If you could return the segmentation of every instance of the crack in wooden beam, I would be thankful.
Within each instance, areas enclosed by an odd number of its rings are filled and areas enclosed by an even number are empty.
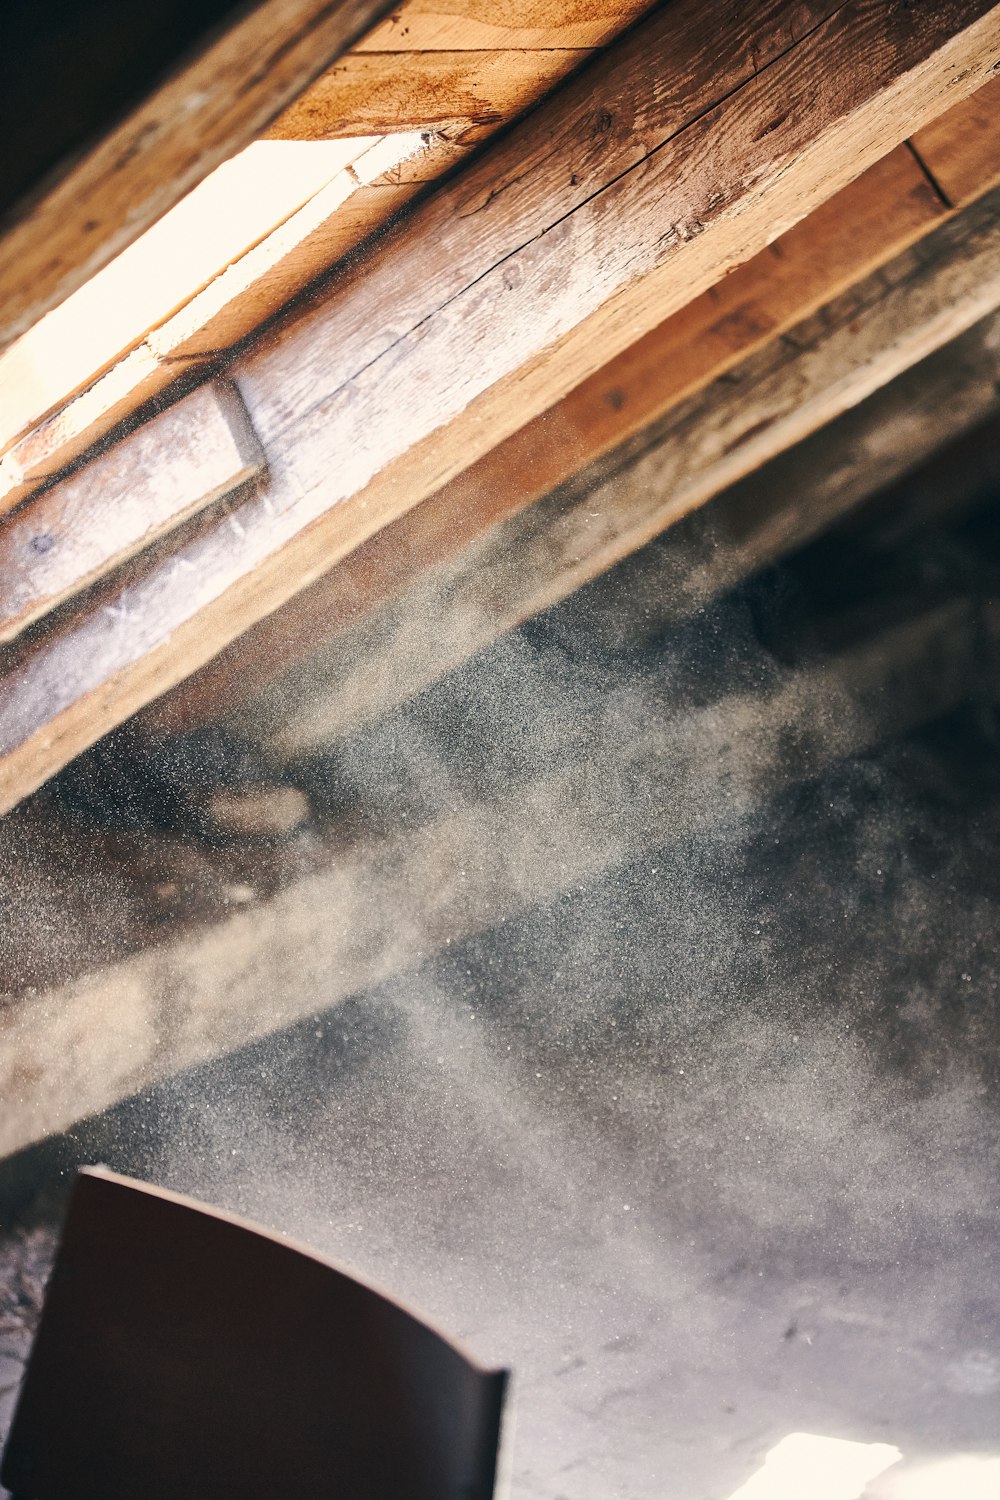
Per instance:
[[[931,244],[903,254],[888,276],[876,275],[801,326],[792,343],[774,342],[543,501],[510,516],[419,571],[415,579],[355,624],[352,604],[382,560],[390,574],[395,555],[408,556],[408,533],[377,537],[366,555],[346,564],[338,594],[334,573],[326,592],[329,639],[248,700],[245,677],[228,722],[251,736],[277,764],[314,751],[412,696],[505,633],[575,591],[759,467],[841,416],[1000,307],[1000,203],[993,198],[932,236]],[[688,531],[677,538],[676,549],[687,559],[679,577],[664,563],[661,621],[690,610],[718,591],[771,560],[777,535],[786,549],[847,510],[885,476],[886,455],[876,440],[851,484],[838,461],[837,437],[831,434],[830,469],[836,481],[824,499],[804,507],[798,489],[814,494],[820,483],[792,485],[764,477],[763,488],[735,488],[693,532],[705,540],[693,553],[685,553]],[[957,428],[984,415],[983,400],[992,403],[1000,362],[993,348],[995,320],[972,332],[967,355],[943,353],[944,384],[918,369],[907,391],[922,430],[904,432],[905,452],[945,440],[942,420]],[[919,398],[923,379],[929,379],[941,409]],[[413,550],[420,556],[433,551],[415,532]],[[723,539],[747,531],[743,548]],[[221,698],[209,694],[218,715]]]

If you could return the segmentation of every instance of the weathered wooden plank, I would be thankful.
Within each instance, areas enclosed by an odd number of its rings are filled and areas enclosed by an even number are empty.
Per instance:
[[[771,245],[679,311],[473,465],[230,646],[203,669],[146,710],[142,719],[154,733],[202,722],[259,689],[322,641],[397,593],[424,570],[445,563],[486,530],[537,501],[660,418],[673,407],[887,261],[946,217],[946,209],[910,150],[901,145]]]
[[[290,218],[375,142],[373,136],[301,149],[258,141],[221,166],[102,271],[0,355],[0,452],[83,387],[91,385],[108,367],[266,235]]]
[[[664,415],[670,408],[904,248],[950,212],[909,143],[897,148],[762,252],[648,334],[422,504],[227,648],[213,661],[143,713],[143,721],[154,734],[202,722],[267,685],[329,635],[334,636],[396,594],[425,569],[444,564],[484,530],[539,499]],[[1000,112],[990,106],[998,86],[994,80],[951,109],[918,134],[932,169],[954,157],[963,164],[960,178],[942,166],[951,205],[967,205],[995,185],[1000,162]],[[367,637],[369,650],[378,651],[395,635],[381,618]],[[934,444],[944,440],[933,402],[925,411]],[[956,427],[963,425],[960,411],[953,411]]]
[[[952,205],[962,205],[996,185],[1000,148],[995,82],[949,110],[920,133],[927,160],[901,146],[809,217],[817,221],[807,234],[793,228],[775,248],[754,259],[753,273],[743,267],[610,364],[562,402],[558,418],[573,423],[580,441],[580,462],[591,462],[684,394],[684,378],[707,381],[729,343],[733,358],[746,353],[755,333],[779,332],[784,317],[803,317],[810,296],[834,296],[840,278],[859,275],[946,210],[927,173],[938,165]],[[354,162],[350,176],[332,181],[274,233],[238,260],[95,382],[93,355],[84,360],[89,389],[37,424],[0,461],[0,509],[17,503],[186,371],[240,342],[407,203],[419,186],[454,165],[471,147],[468,120],[451,122],[411,157],[388,169],[379,146]],[[510,461],[534,449],[522,483],[539,495],[567,478],[567,446],[548,437],[558,427],[544,417],[482,460],[485,488],[491,462],[502,477],[501,492],[511,493]],[[413,0],[357,44],[360,52],[383,27],[394,31],[401,52],[410,46]],[[628,16],[610,11],[567,21],[604,41]],[[456,49],[488,23],[459,13],[431,20],[446,26]],[[45,366],[45,350],[34,349],[35,329],[21,351],[34,371]],[[58,381],[67,388],[64,342],[58,350]],[[37,376],[33,374],[18,383],[23,403]],[[552,83],[538,61],[537,90]],[[855,234],[846,233],[845,217],[855,217]],[[790,295],[789,309],[780,305],[783,290]],[[493,128],[479,124],[475,139]],[[269,133],[283,135],[280,119]],[[669,360],[660,344],[670,338]]]
[[[140,428],[126,449],[116,446],[0,524],[0,641],[10,640],[24,628],[194,514],[264,473],[265,461],[234,389],[221,384],[203,387],[169,409],[157,425]]]
[[[20,502],[40,480],[58,472],[112,428],[207,354],[216,355],[258,327],[303,287],[378,228],[425,184],[450,170],[482,141],[525,109],[647,7],[602,0],[589,11],[582,30],[598,40],[580,49],[557,43],[540,47],[471,48],[468,39],[509,27],[516,38],[537,19],[532,4],[511,3],[488,24],[481,23],[463,0],[453,14],[435,18],[441,39],[450,34],[455,46],[424,53],[410,45],[407,3],[376,31],[380,44],[349,53],[274,121],[256,152],[292,151],[289,170],[273,171],[256,159],[229,163],[64,305],[28,332],[0,361],[0,452],[26,434],[0,466],[0,508]],[[322,188],[309,143],[319,144],[320,153],[338,151],[353,171]],[[310,201],[288,217],[297,176],[307,180]],[[260,190],[233,183],[232,205],[220,202],[225,181],[242,171]],[[553,36],[562,20],[573,30],[581,18],[551,14]],[[386,132],[393,134],[355,161],[367,141]],[[272,222],[280,227],[256,244]]]
[[[563,399],[490,452],[342,566],[345,578],[333,571],[253,629],[147,713],[150,728],[186,725],[214,715],[230,699],[233,680],[259,687],[316,645],[317,637],[341,628],[403,587],[410,578],[466,546],[486,527],[532,503],[662,416],[670,408],[893,255],[944,218],[948,210],[914,151],[906,144],[892,152],[768,248],[645,336]],[[963,178],[949,181],[951,204],[966,205],[995,185],[1000,159],[1000,115],[990,104],[998,84],[993,81],[950,110],[919,134],[922,143],[930,131],[932,167],[939,149],[963,161]]]
[[[991,69],[1000,35],[1000,6],[965,0],[917,11],[902,2],[819,8],[789,46],[789,7],[777,0],[728,28],[723,59],[703,6],[683,0],[630,31],[598,75],[585,70],[544,115],[532,116],[494,152],[414,215],[407,228],[346,274],[326,298],[232,370],[268,456],[272,481],[267,492],[120,595],[114,622],[99,616],[64,629],[19,669],[16,690],[7,695],[2,805],[10,803],[101,733],[204,662],[222,646],[579,382],[634,339],[800,218],[949,102],[971,92]],[[176,569],[188,567],[186,589],[173,587]],[[817,102],[815,78],[833,81]]]
[[[292,100],[386,10],[382,0],[264,0],[239,17],[106,136],[78,157],[10,224],[0,242],[0,347],[4,346],[106,264],[225,159],[251,141]]]
[[[787,227],[892,148],[916,120],[940,111],[952,90],[968,92],[985,72],[998,21],[995,7],[957,36],[941,8],[918,22],[885,5],[838,6],[818,0],[798,44],[786,49],[788,15],[780,0],[741,18],[727,33],[723,51],[701,5],[682,0],[638,27],[609,54],[599,79],[591,69],[450,189],[434,198],[402,236],[335,290],[311,336],[308,323],[297,325],[240,371],[266,441],[317,404],[317,378],[335,390],[389,350],[399,367],[402,339],[429,343],[428,318],[440,332],[459,319],[471,335],[499,316],[535,360],[546,339],[559,346],[560,366],[568,377],[572,351],[581,379],[615,342],[623,346]],[[438,404],[460,383],[463,406],[473,392],[453,359],[436,372]],[[909,50],[915,65],[911,75],[883,71],[896,46]],[[953,47],[980,58],[958,83],[948,57]],[[835,74],[838,88],[815,110],[814,78]],[[493,365],[521,355],[494,338]],[[521,331],[520,308],[531,309],[534,338]],[[480,368],[489,343],[480,338],[474,353]],[[765,200],[769,210],[766,227],[754,210]],[[516,382],[523,401],[528,375]],[[647,312],[655,291],[658,317]]]
[[[967,601],[955,599],[825,660],[788,673],[770,694],[736,693],[693,713],[677,715],[666,683],[661,694],[649,691],[642,714],[624,682],[622,714],[631,732],[603,745],[604,754],[552,768],[529,784],[390,837],[330,851],[315,871],[262,900],[218,913],[207,925],[161,931],[155,946],[102,969],[30,994],[11,995],[0,1008],[0,1155],[8,1154],[191,1065],[241,1046],[415,967],[445,945],[513,917],[650,850],[691,838],[745,813],[786,786],[961,703],[976,685],[986,618]],[[42,910],[32,909],[33,930],[60,929],[65,903],[54,881],[38,885]],[[227,884],[224,866],[201,873],[223,893]],[[169,869],[170,847],[161,850],[162,865]]]
[[[404,519],[343,564],[338,593],[334,572],[323,594],[329,609],[324,632],[314,616],[308,623],[314,648],[247,704],[248,677],[226,653],[200,689],[217,717],[224,702],[221,673],[235,671],[242,693],[231,696],[233,719],[279,763],[314,750],[414,694],[504,633],[583,585],[758,467],[820,428],[1000,306],[1000,200],[991,197],[765,349],[674,411],[608,460],[609,478],[598,465],[549,498],[502,521],[477,539],[453,540],[436,564],[418,552],[417,578],[405,586],[412,557]],[[932,399],[919,400],[922,373],[904,390],[915,414],[893,444],[878,420],[850,481],[832,448],[827,485],[791,478],[734,493],[693,533],[702,540],[695,556],[677,541],[680,576],[664,577],[663,620],[675,606],[679,617],[772,558],[768,548],[786,549],[805,539],[896,472],[900,441],[916,458],[946,438],[949,424],[973,423],[996,398],[994,383],[1000,371],[993,322],[978,328],[968,350],[943,367],[951,399],[931,372]],[[371,579],[385,587],[395,564],[404,576],[395,596],[373,610]],[[286,649],[302,651],[308,637],[304,626]],[[154,725],[170,724],[167,707]]]
[[[234,242],[231,221],[226,221],[226,243],[213,247],[197,240],[199,189],[112,265],[0,356],[0,402],[5,434],[27,429],[0,458],[0,513],[15,506],[178,379],[252,331],[407,199],[408,192],[366,186],[367,177],[384,173],[386,163],[422,146],[418,138],[400,136],[365,146],[365,138],[333,146],[350,163],[246,254],[239,234]],[[205,286],[182,271],[180,278],[157,274],[161,240],[190,243],[194,235],[195,260]],[[87,388],[39,422],[34,419],[52,404],[53,392],[66,392],[75,382]],[[94,362],[102,348],[112,367],[100,375]],[[128,274],[121,269],[130,259],[139,261],[138,276]],[[247,193],[252,215],[257,212],[258,195]],[[128,305],[131,286],[137,288],[131,317]],[[115,309],[105,331],[105,306]],[[117,356],[130,340],[134,345],[123,359]],[[242,247],[238,255],[226,253],[235,243]],[[148,331],[152,307],[160,311]],[[212,189],[212,178],[199,191]]]
[[[47,481],[55,478],[117,427],[124,433],[126,421],[180,378],[192,379],[196,372],[208,374],[208,362],[202,355],[164,363],[145,340],[67,405],[50,415],[0,457],[0,514],[9,511],[29,497]]]
[[[1000,78],[994,78],[965,101],[918,131],[913,138],[913,146],[935,180],[952,204],[962,204],[1000,183]]]
[[[304,140],[356,133],[371,122],[377,130],[444,129],[465,147],[501,122],[509,120],[576,68],[592,50],[606,45],[649,8],[648,0],[605,0],[582,9],[568,2],[549,5],[541,15],[536,0],[509,0],[485,13],[475,0],[461,0],[446,8],[429,5],[423,0],[407,0],[371,30],[341,60],[313,83],[274,121],[268,132],[271,137]]]
[[[176,332],[171,327],[134,354],[96,391],[88,391],[78,411],[60,413],[25,443],[0,476],[0,503],[14,503],[30,491],[31,483],[56,472],[135,407],[163,389],[179,371],[160,362],[218,350],[239,339],[407,201],[413,188],[455,162],[471,145],[549,87],[585,54],[552,46],[534,54],[469,48],[467,54],[501,79],[495,89],[486,74],[472,78],[472,95],[481,94],[476,105],[457,96],[448,102],[448,77],[482,23],[459,13],[430,19],[450,48],[423,56],[414,45],[409,16],[416,6],[405,5],[278,119],[267,133],[274,138],[317,139],[344,132],[355,136],[369,115],[372,128],[400,129],[411,113],[415,126],[437,125],[445,156],[432,144],[405,166],[405,184],[395,168],[383,191],[363,194],[347,208],[345,192],[325,194],[322,217],[310,206],[293,232],[310,236],[300,248],[286,229],[272,254],[254,256],[261,269],[235,268],[224,318],[208,299],[196,299]],[[47,408],[71,395],[75,379],[66,357],[82,363],[74,384],[92,384],[102,367],[158,322],[155,310],[127,318],[128,331],[120,333],[126,298],[115,293],[110,317],[89,318],[98,339],[80,337],[88,310],[76,300],[71,327],[50,319],[18,347],[19,360],[0,359],[1,448],[11,441],[11,433],[38,422]],[[952,182],[953,201],[964,202],[996,181],[997,127],[987,88],[928,127],[927,154],[961,160],[963,177]],[[611,9],[588,16],[585,31],[603,43],[634,14]],[[184,296],[168,298],[160,277],[138,277],[140,286],[159,289],[159,302],[181,301],[209,275],[189,275]],[[520,30],[516,6],[503,23]],[[382,69],[375,81],[357,69]],[[389,95],[389,104],[379,107],[379,87]],[[280,258],[280,270],[270,273],[270,260]],[[101,410],[100,393],[108,392],[107,409]],[[414,101],[408,115],[401,92]],[[138,279],[133,277],[124,292],[133,292]],[[186,235],[189,246],[201,236]],[[37,390],[44,372],[45,391]]]

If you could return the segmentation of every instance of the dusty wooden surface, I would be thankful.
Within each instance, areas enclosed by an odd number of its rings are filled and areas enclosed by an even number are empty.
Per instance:
[[[195,675],[144,711],[143,722],[153,734],[215,718],[228,703],[236,706],[326,639],[394,596],[427,569],[436,569],[473,544],[478,536],[573,478],[770,341],[945,219],[947,209],[906,145],[896,149],[763,251],[672,316],[417,507],[384,530],[276,612],[265,618]]]
[[[0,327],[1,348],[103,266],[221,162],[250,141],[386,9],[383,0],[265,0],[242,17],[127,116],[108,136],[90,148],[8,227],[0,242],[0,284],[4,309]]]
[[[485,457],[453,488],[465,511],[474,495],[492,486],[498,498],[518,491],[529,501],[569,477],[571,458],[590,463],[767,336],[771,336],[927,229],[948,211],[967,203],[996,183],[1000,150],[1000,115],[990,106],[996,84],[989,84],[920,133],[932,165],[942,162],[951,196],[938,192],[912,142],[897,148],[788,233],[594,375],[547,413]],[[0,508],[20,501],[147,401],[172,385],[181,372],[205,367],[254,329],[410,200],[417,183],[410,178],[430,150],[422,146],[403,168],[381,171],[386,142],[378,142],[254,248],[226,269],[77,397],[26,431],[0,458]],[[55,364],[37,344],[36,334],[0,359],[0,386],[21,386],[21,403],[29,395],[31,369]],[[567,422],[574,428],[574,453],[552,433]],[[951,158],[961,163],[961,171],[947,171]]]
[[[195,513],[264,474],[265,462],[235,391],[221,382],[200,388],[167,410],[155,427],[138,428],[127,448],[116,445],[8,519],[0,530],[0,641],[6,641]]]
[[[137,411],[141,416],[150,401],[168,402],[179,380],[210,379],[220,352],[256,327],[366,234],[371,213],[387,218],[403,201],[397,188],[359,185],[355,167],[338,174],[287,221],[249,251],[221,269],[200,292],[149,333],[86,388],[24,432],[0,458],[0,511],[21,503],[115,429],[124,436]],[[56,339],[48,366],[61,380],[63,369]],[[30,369],[34,351],[15,345],[7,355],[23,355]]]
[[[559,403],[556,425],[573,424],[576,444],[549,438],[553,414],[547,413],[484,458],[470,476],[473,495],[488,487],[492,473],[498,497],[518,490],[526,503],[568,476],[573,466],[593,460],[766,336],[772,335],[942,218],[946,210],[911,151],[901,146],[764,252],[656,329]],[[0,509],[24,500],[41,481],[57,473],[141,403],[163,391],[183,371],[210,364],[218,352],[249,333],[361,238],[370,213],[383,217],[403,205],[410,189],[385,183],[357,183],[383,148],[375,147],[337,176],[276,231],[230,266],[77,397],[26,431],[0,458]],[[58,331],[41,328],[0,358],[0,402],[12,420],[31,405],[34,368],[64,372]],[[2,402],[7,386],[21,393],[14,402]],[[470,485],[458,497],[468,507]]]
[[[861,401],[1000,306],[1000,206],[991,196],[779,338],[672,411],[610,459],[610,478],[598,467],[580,473],[566,489],[470,538],[454,512],[452,531],[424,526],[418,509],[416,543],[405,521],[383,533],[327,580],[322,594],[326,612],[280,643],[289,656],[325,634],[330,644],[305,653],[301,663],[248,701],[250,681],[240,665],[240,643],[205,674],[203,712],[217,716],[226,697],[234,705],[234,721],[262,742],[279,762],[308,751],[417,692],[503,633],[572,592],[733,483]],[[925,434],[910,437],[915,454],[945,439],[939,416],[931,412]],[[977,345],[984,380],[991,383],[997,369],[989,329]],[[402,576],[394,596],[374,610],[371,584]],[[259,660],[261,676],[276,665],[251,632],[244,659]],[[847,508],[858,484],[836,490],[829,503]],[[749,532],[765,521],[757,504],[742,520]],[[728,505],[732,529],[740,531],[739,500]],[[171,722],[168,702],[152,721],[162,729]],[[779,516],[795,504],[794,491],[777,502]],[[953,380],[960,394],[967,371],[960,363]],[[949,403],[949,420],[962,424],[962,413]],[[969,394],[968,421],[981,409]],[[572,428],[562,440],[572,448]]]
[[[722,65],[701,6],[679,3],[638,26],[608,53],[598,73],[588,71],[425,207],[328,295],[232,371],[268,458],[271,482],[264,493],[121,594],[113,627],[104,616],[64,630],[20,673],[3,768],[2,805],[10,804],[121,719],[191,671],[396,516],[404,512],[675,309],[836,191],[920,123],[975,89],[994,64],[1000,8],[966,0],[925,12],[902,6],[817,7],[813,26],[787,47],[787,6],[776,0],[743,29],[731,28]],[[837,81],[817,108],[813,80],[819,75]],[[173,585],[178,568],[191,573],[183,592]],[[660,59],[667,48],[673,65],[665,77]]]

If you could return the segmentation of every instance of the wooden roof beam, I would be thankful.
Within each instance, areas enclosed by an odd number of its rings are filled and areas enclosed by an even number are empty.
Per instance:
[[[429,569],[441,579],[453,577],[452,559],[472,546],[478,537],[590,468],[676,407],[886,262],[1000,181],[1000,88],[999,78],[961,102],[864,173],[771,245],[647,334],[445,486],[250,631],[140,716],[146,732],[167,733],[217,717],[259,691],[304,657],[345,653],[344,631],[405,591]],[[437,671],[431,658],[413,682],[431,680]],[[366,632],[373,650],[385,626],[385,619]],[[353,669],[344,661],[329,668],[335,679]],[[405,694],[408,675],[386,674]],[[446,650],[449,631],[436,636],[438,650]],[[407,613],[402,603],[388,612],[401,621]],[[426,599],[435,590],[416,589]]]
[[[326,580],[327,640],[262,691],[249,695],[247,674],[224,653],[214,677],[214,717],[219,717],[229,670],[230,726],[251,737],[279,765],[317,751],[422,690],[504,634],[590,581],[719,495],[714,514],[693,531],[710,539],[692,551],[686,533],[676,542],[685,564],[672,574],[664,564],[665,597],[657,619],[679,618],[827,525],[860,501],[910,453],[910,464],[994,408],[999,370],[994,312],[1000,305],[1000,197],[994,194],[782,336],[773,340],[611,455],[540,501],[464,539],[455,512],[456,547],[436,549],[423,528],[437,519],[414,511],[346,561]],[[904,425],[903,452],[897,451],[876,413],[875,431],[852,472],[831,437],[828,486],[798,479],[721,493],[860,403],[984,319],[963,355],[942,362],[952,381],[918,372],[906,394],[917,416]],[[357,610],[373,580],[405,569],[416,555],[415,578],[368,612]],[[248,659],[263,652],[250,632]],[[898,416],[899,397],[879,410]],[[934,399],[918,399],[924,377]],[[730,538],[715,550],[710,537]],[[312,640],[324,634],[314,618]]]
[[[632,30],[609,53],[421,209],[312,308],[231,369],[269,463],[270,484],[228,518],[119,593],[112,625],[106,614],[69,621],[16,663],[0,729],[0,806],[9,806],[103,732],[190,672],[395,517],[402,514],[740,261],[749,257],[909,134],[989,78],[1000,44],[1000,5],[961,0],[915,9],[904,0],[814,1],[769,0],[735,17],[725,0],[679,0]],[[175,586],[177,568],[189,570],[184,589]]]

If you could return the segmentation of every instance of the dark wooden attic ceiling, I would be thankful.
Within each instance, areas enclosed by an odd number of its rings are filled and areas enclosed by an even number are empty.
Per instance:
[[[197,359],[134,423],[107,427],[104,376],[16,438],[8,457],[31,442],[58,467],[18,487],[0,524],[0,799],[14,810],[0,827],[7,918],[0,1031],[5,1153],[203,1058],[227,1051],[386,976],[449,943],[671,839],[695,835],[738,742],[742,767],[727,812],[747,811],[805,774],[952,709],[980,690],[982,643],[997,622],[956,579],[878,619],[813,621],[814,655],[788,662],[763,699],[732,684],[695,712],[665,703],[618,762],[568,741],[527,780],[439,807],[394,802],[381,826],[329,809],[286,846],[199,839],[145,826],[101,836],[51,796],[14,805],[93,742],[124,724],[64,785],[104,787],[121,810],[131,781],[182,813],[210,744],[233,742],[285,794],[288,776],[374,730],[515,626],[580,590],[590,632],[615,642],[677,626],[965,436],[976,462],[948,457],[959,509],[996,476],[1000,283],[995,9],[940,12],[928,33],[891,6],[861,7],[859,30],[831,11],[789,46],[780,0],[761,5],[720,74],[703,50],[701,5],[663,7],[448,180],[259,341]],[[298,288],[345,242],[322,203],[291,276]],[[854,71],[818,114],[808,82],[824,57]],[[268,315],[291,283],[250,276]],[[610,670],[606,713],[631,689]],[[419,198],[418,180],[368,186]],[[681,71],[661,88],[659,56],[669,53]],[[802,101],[775,124],[776,94]]]
[[[8,0],[4,7],[4,46],[0,56],[0,132],[6,145],[0,164],[0,224],[16,219],[19,205],[44,191],[46,185],[151,94],[152,90],[246,8],[244,0],[165,0],[154,6],[138,7],[129,0]],[[42,94],[59,105],[40,110],[37,101]]]
[[[174,687],[270,615],[279,639],[297,634],[278,611],[326,578],[335,654],[341,585],[377,603],[405,572],[429,564],[550,491],[659,423],[686,419],[685,404],[751,357],[768,368],[766,412],[736,398],[716,443],[723,461],[715,479],[679,476],[669,460],[643,459],[664,494],[636,521],[611,522],[591,561],[545,583],[544,543],[530,543],[526,578],[543,571],[506,623],[592,575],[731,480],[857,401],[992,311],[996,277],[991,200],[963,208],[992,184],[995,161],[991,76],[999,53],[1000,7],[963,0],[929,8],[816,0],[808,10],[775,0],[737,8],[718,0],[714,26],[695,0],[674,0],[635,24],[494,145],[485,147],[262,338],[223,357],[205,350],[179,385],[160,392],[139,429],[111,429],[98,456],[67,447],[75,472],[20,485],[3,532],[10,580],[0,722],[0,803],[8,807],[101,735]],[[845,323],[836,299],[873,272],[884,280]],[[94,405],[97,385],[76,395],[53,422],[78,433],[77,407]],[[821,320],[794,360],[792,328],[814,315]],[[539,16],[503,13],[500,26],[519,37]],[[420,38],[441,21],[414,1]],[[635,13],[602,15],[605,38]],[[225,373],[226,382],[187,396],[185,389]],[[336,89],[336,69],[309,118]]]

